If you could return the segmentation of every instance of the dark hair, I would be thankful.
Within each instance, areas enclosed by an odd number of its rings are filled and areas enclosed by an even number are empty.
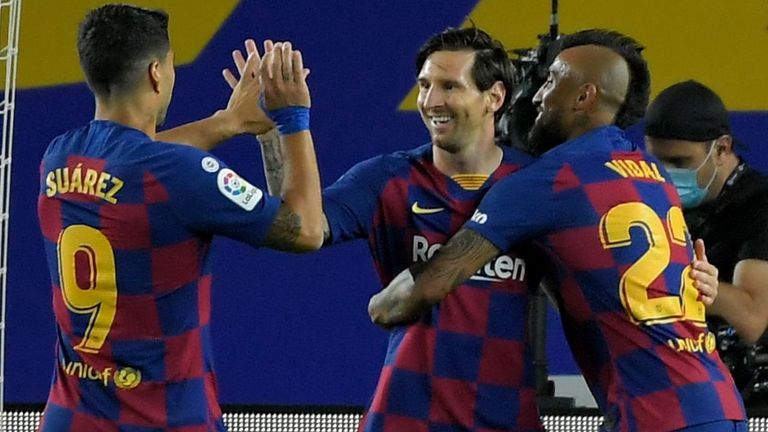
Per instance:
[[[615,31],[602,29],[590,29],[563,36],[560,41],[562,50],[578,46],[589,45],[596,45],[609,48],[621,56],[627,63],[630,74],[630,78],[625,101],[619,109],[614,120],[614,124],[623,129],[633,125],[642,119],[649,101],[650,89],[650,75],[647,63],[641,54],[644,48],[637,41],[630,37]]]
[[[474,51],[475,55],[472,71],[472,76],[476,86],[482,91],[488,90],[496,81],[501,81],[507,91],[501,108],[494,113],[497,121],[509,104],[515,84],[516,76],[514,67],[508,55],[501,42],[492,38],[489,34],[480,29],[474,27],[465,29],[449,28],[431,37],[420,49],[416,58],[416,70],[418,74],[429,56],[438,51],[458,51],[467,50]]]
[[[81,65],[88,83],[93,92],[98,95],[108,95],[113,92],[123,92],[133,90],[146,69],[148,62],[165,58],[170,48],[168,33],[168,15],[164,11],[147,9],[123,4],[111,4],[100,7],[89,12],[78,28],[78,52]]]

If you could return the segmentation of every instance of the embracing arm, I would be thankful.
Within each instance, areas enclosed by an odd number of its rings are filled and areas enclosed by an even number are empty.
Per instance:
[[[207,151],[211,150],[224,141],[244,132],[241,121],[237,118],[237,114],[224,109],[218,111],[210,117],[189,123],[157,133],[157,139],[161,141],[189,145]]]
[[[768,261],[756,259],[746,259],[738,262],[734,270],[733,283],[720,282],[717,296],[713,304],[708,308],[708,312],[722,317],[732,325],[741,338],[749,343],[755,343],[762,335],[768,326],[768,273]]]
[[[495,245],[473,230],[463,228],[455,235],[424,265],[418,265],[402,272],[383,290],[371,298],[369,305],[369,314],[373,322],[384,327],[405,323],[416,319],[423,310],[433,304],[438,303],[463,282],[500,252]],[[417,275],[414,283],[413,274]]]

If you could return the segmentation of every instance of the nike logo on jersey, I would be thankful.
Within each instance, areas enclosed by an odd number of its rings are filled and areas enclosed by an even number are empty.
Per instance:
[[[439,208],[423,208],[419,206],[418,201],[415,201],[412,206],[411,209],[414,214],[432,214],[440,212],[444,210],[445,209],[441,207]]]

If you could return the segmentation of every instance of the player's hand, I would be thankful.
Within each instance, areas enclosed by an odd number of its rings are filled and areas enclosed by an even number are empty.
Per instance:
[[[232,117],[234,123],[238,133],[249,133],[257,135],[267,132],[275,126],[260,106],[260,99],[262,92],[261,78],[258,70],[261,60],[255,41],[249,38],[244,43],[247,57],[239,50],[233,50],[232,55],[238,75],[227,68],[222,70],[223,77],[230,87],[232,91],[227,107],[224,112]]]
[[[264,87],[265,105],[267,110],[274,110],[291,106],[310,107],[311,101],[306,79],[310,72],[309,69],[304,68],[303,59],[301,52],[293,49],[291,42],[277,42],[272,45],[272,41],[265,41],[265,54],[260,64],[260,74]],[[271,49],[266,49],[269,42]]]
[[[694,285],[699,292],[699,300],[703,302],[706,306],[710,306],[714,301],[718,293],[718,288],[719,284],[718,277],[718,269],[707,261],[704,242],[700,238],[694,242],[695,259],[692,263],[691,277],[694,279]]]
[[[372,297],[369,302],[368,311],[372,322],[386,329],[388,329],[396,325],[408,324],[414,321],[419,317],[421,310],[420,304],[414,296],[415,283],[411,272],[407,269],[399,274],[391,281],[387,287]]]

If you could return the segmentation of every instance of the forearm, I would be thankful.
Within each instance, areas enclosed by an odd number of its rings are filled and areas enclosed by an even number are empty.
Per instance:
[[[323,239],[324,226],[319,175],[312,137],[308,130],[281,136],[281,143],[284,175],[280,191],[280,195],[284,202],[300,219],[301,229],[298,242],[316,249],[321,246]]]
[[[726,320],[736,331],[740,338],[749,343],[753,343],[757,341],[764,332],[766,328],[766,315],[768,315],[768,311],[762,309],[759,302],[746,290],[732,284],[720,281],[719,285],[718,294],[714,302],[707,310],[708,314],[716,315]]]
[[[211,150],[224,141],[237,135],[238,131],[235,125],[235,121],[230,114],[222,110],[207,118],[179,126],[175,128],[163,131],[157,134],[157,139],[161,141],[189,145],[207,151]]]
[[[369,303],[369,314],[373,322],[386,327],[412,321],[428,306],[439,302],[481,267],[500,252],[497,248],[474,231],[462,229],[426,263],[416,263],[408,270],[402,272],[382,291],[374,296]],[[416,275],[415,283],[411,272]]]
[[[283,163],[283,156],[280,135],[275,127],[264,134],[256,136],[261,146],[264,172],[267,183],[269,193],[272,195],[280,195],[284,176]]]
[[[457,287],[498,254],[499,250],[491,243],[474,231],[463,228],[455,235],[422,267],[416,266],[414,296],[421,301],[431,304],[438,303]]]

